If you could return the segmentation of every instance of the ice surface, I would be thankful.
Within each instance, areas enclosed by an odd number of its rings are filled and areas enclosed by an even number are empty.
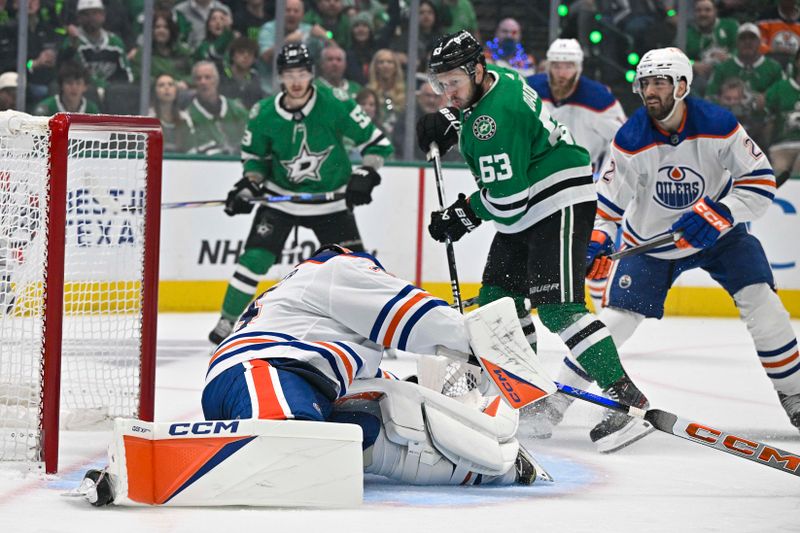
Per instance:
[[[49,477],[26,473],[11,465],[0,466],[0,528],[4,531],[62,532],[95,530],[114,533],[152,531],[202,532],[206,531],[319,532],[349,531],[403,532],[542,531],[759,531],[800,531],[800,478],[657,432],[613,455],[599,455],[588,438],[588,430],[601,416],[600,408],[577,401],[549,441],[522,440],[556,479],[554,484],[529,487],[407,487],[372,478],[367,479],[364,504],[358,509],[306,510],[235,508],[193,509],[163,508],[92,508],[80,500],[61,497],[60,493],[77,486],[86,468],[104,464],[107,432],[63,432],[59,476]],[[652,405],[690,419],[800,453],[800,435],[789,424],[760,365],[744,325],[736,319],[669,319],[645,322],[622,351],[626,368],[649,397]],[[199,400],[209,348],[203,340],[217,318],[211,314],[169,315],[160,316],[156,404],[157,420],[200,418]],[[538,327],[542,358],[553,373],[566,352],[557,337]],[[401,376],[414,372],[414,358],[403,354],[384,365]]]

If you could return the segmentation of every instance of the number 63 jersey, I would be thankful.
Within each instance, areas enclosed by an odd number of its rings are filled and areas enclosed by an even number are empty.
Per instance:
[[[494,221],[499,233],[517,233],[565,207],[583,202],[596,201],[589,152],[575,143],[567,128],[555,120],[543,106],[538,94],[515,72],[489,65],[487,75],[494,77],[494,83],[475,105],[462,112],[462,127],[460,137],[460,151],[479,185],[479,190],[470,196],[470,206],[481,219]]]
[[[598,182],[598,206],[595,228],[616,235],[616,226],[621,226],[623,242],[627,246],[641,245],[669,232],[672,225],[698,201],[707,196],[726,205],[730,210],[735,224],[753,220],[763,215],[771,203],[775,190],[774,174],[766,156],[729,111],[717,105],[695,98],[685,98],[685,114],[677,132],[670,134],[653,123],[643,107],[637,110],[617,133],[611,145],[610,156],[601,170]],[[679,249],[671,244],[651,250],[648,254],[661,259],[678,259],[698,252],[693,248]]]

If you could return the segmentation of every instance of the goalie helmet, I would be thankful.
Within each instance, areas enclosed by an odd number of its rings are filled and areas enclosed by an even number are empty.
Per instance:
[[[306,45],[299,43],[288,43],[282,47],[277,58],[277,70],[280,75],[286,70],[296,68],[304,68],[313,74],[313,61]]]
[[[576,39],[556,39],[551,44],[547,51],[546,56],[547,60],[551,62],[571,62],[577,64],[578,68],[581,68],[584,56],[582,48]]]
[[[641,79],[653,76],[662,76],[670,78],[674,86],[673,91],[673,96],[676,101],[683,99],[689,94],[693,77],[692,68],[688,58],[680,49],[673,47],[654,49],[647,52],[642,58],[637,67],[633,85],[633,92],[641,96]],[[678,82],[681,78],[686,80],[686,91],[682,97],[677,96]]]
[[[443,94],[443,88],[437,78],[437,74],[450,71],[461,67],[474,80],[475,65],[479,63],[485,64],[482,46],[469,32],[463,30],[443,36],[436,42],[430,57],[428,71],[429,81],[437,94]]]

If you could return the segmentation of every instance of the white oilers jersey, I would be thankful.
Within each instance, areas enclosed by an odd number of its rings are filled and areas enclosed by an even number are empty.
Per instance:
[[[610,156],[602,168],[598,182],[598,209],[594,227],[614,236],[617,226],[621,225],[623,242],[628,247],[644,244],[669,232],[672,224],[698,201],[707,196],[726,205],[730,210],[735,224],[753,220],[764,214],[774,197],[775,187],[774,174],[765,154],[748,135],[730,112],[716,105],[699,99],[687,98],[685,115],[678,132],[671,135],[655,126],[643,108],[638,109],[615,136]],[[663,259],[674,259],[688,256],[699,251],[693,248],[679,249],[672,244],[654,249],[648,254]]]
[[[575,142],[589,151],[595,172],[598,170],[613,138],[626,119],[623,109],[609,89],[603,84],[582,76],[578,79],[578,84],[573,94],[563,101],[555,102],[545,72],[527,78],[527,83],[542,97],[543,105],[558,122],[566,125],[575,140]]]
[[[328,386],[341,398],[355,379],[380,377],[379,365],[384,347],[433,354],[439,345],[469,354],[468,334],[461,315],[444,301],[387,273],[375,258],[365,253],[336,254],[329,251],[320,254],[298,265],[276,285],[257,298],[242,316],[233,334],[218,346],[210,361],[206,379],[207,384],[225,370],[242,362],[255,359],[288,359],[304,363],[329,380]]]

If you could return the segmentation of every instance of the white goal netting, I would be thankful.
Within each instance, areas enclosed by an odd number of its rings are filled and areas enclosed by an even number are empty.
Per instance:
[[[41,461],[44,354],[47,330],[57,326],[44,321],[46,308],[57,301],[63,302],[61,349],[61,427],[112,416],[136,416],[138,408],[140,371],[145,205],[147,197],[146,134],[109,131],[71,131],[68,140],[66,183],[66,227],[55,227],[52,214],[61,207],[58,198],[52,197],[50,179],[63,179],[50,157],[54,144],[47,120],[18,115],[4,121],[0,113],[0,460]],[[64,269],[63,291],[58,292],[51,270],[63,251]],[[47,238],[52,231],[65,231],[64,251],[50,249]]]

